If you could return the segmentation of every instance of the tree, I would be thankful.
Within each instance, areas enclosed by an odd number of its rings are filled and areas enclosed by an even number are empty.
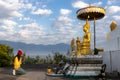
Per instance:
[[[38,55],[35,57],[35,63],[38,64],[43,64],[44,63],[42,58]]]
[[[59,53],[60,52],[55,52],[53,56],[54,63],[57,64],[58,64],[62,59],[65,63],[67,60],[66,56]]]
[[[4,44],[0,44],[0,65],[1,67],[8,66],[10,65],[13,59],[14,54],[13,53],[13,48],[12,48],[9,46]]]
[[[51,55],[49,54],[50,55],[46,56],[46,63],[51,64],[53,64],[53,60]]]
[[[27,56],[27,58],[25,60],[25,64],[34,64],[35,62],[35,58],[33,58],[29,56]]]

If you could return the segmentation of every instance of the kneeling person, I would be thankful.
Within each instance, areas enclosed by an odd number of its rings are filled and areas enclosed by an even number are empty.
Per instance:
[[[13,75],[18,75],[16,74],[20,75],[25,74],[25,71],[21,68],[22,60],[22,51],[23,50],[19,49],[17,54],[14,58],[14,66]]]

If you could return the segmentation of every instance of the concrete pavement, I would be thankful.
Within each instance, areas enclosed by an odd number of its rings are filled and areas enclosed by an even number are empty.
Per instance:
[[[30,71],[28,72],[24,75],[22,75],[15,80],[45,80],[45,72],[41,71]]]

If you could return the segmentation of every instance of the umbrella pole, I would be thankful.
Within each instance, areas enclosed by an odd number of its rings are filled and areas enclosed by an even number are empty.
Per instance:
[[[96,27],[95,23],[96,19],[94,17],[94,51],[96,47],[96,28],[95,25]]]

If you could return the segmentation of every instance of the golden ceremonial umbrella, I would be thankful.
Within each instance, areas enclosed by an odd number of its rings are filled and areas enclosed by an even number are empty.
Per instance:
[[[90,20],[94,20],[94,50],[96,47],[96,36],[95,23],[96,20],[101,19],[104,17],[106,12],[104,8],[93,6],[88,6],[90,7],[86,7],[78,10],[77,13],[77,18],[82,20],[86,20],[86,19]]]

